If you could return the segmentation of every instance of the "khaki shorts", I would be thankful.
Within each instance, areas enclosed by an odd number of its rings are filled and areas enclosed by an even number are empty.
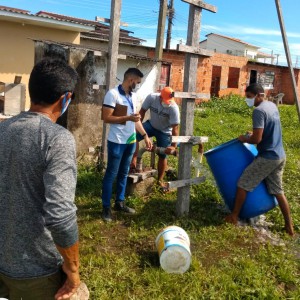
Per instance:
[[[0,274],[0,298],[6,298],[10,300],[54,300],[55,295],[59,289],[63,284],[65,277],[64,273],[61,271],[52,275],[38,278],[30,279],[26,279],[20,280],[11,278]]]
[[[278,195],[284,193],[282,185],[282,177],[286,159],[276,160],[267,159],[260,157],[256,157],[254,161],[245,169],[237,184],[239,187],[251,193],[264,179],[269,193],[273,195]]]

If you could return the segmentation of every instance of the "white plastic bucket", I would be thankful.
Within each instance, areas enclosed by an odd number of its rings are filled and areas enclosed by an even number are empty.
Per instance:
[[[189,237],[185,231],[181,228],[177,226],[169,226],[161,230],[156,239],[156,246],[160,259],[160,264],[163,270],[164,270],[168,273],[184,273],[189,269],[191,261],[190,241]]]

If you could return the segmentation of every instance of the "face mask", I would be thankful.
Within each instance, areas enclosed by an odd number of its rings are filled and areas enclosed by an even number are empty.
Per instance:
[[[68,92],[67,92],[64,97],[62,105],[61,115],[63,115],[67,109],[71,101],[71,97],[67,102],[66,98],[68,94]]]
[[[252,98],[247,98],[245,99],[246,103],[248,106],[249,107],[253,107],[255,102],[255,99],[256,97]]]
[[[141,86],[141,84],[133,84],[131,88],[131,91],[136,93],[140,88]]]
[[[171,106],[163,102],[161,103],[164,108],[170,107]]]

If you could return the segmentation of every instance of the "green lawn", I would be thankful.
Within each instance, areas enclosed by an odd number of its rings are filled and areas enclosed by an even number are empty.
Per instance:
[[[189,217],[176,218],[174,212],[176,200],[176,191],[165,195],[156,192],[143,198],[135,197],[128,198],[128,203],[137,209],[137,214],[133,216],[114,214],[115,222],[106,225],[101,219],[101,205],[100,196],[102,175],[98,173],[90,166],[80,166],[79,171],[76,203],[78,207],[78,214],[81,244],[81,276],[90,289],[92,300],[105,299],[236,299],[300,299],[299,259],[300,247],[299,242],[288,237],[283,231],[283,221],[278,207],[267,214],[267,220],[275,224],[269,229],[284,241],[285,246],[275,246],[270,243],[263,243],[258,240],[258,233],[251,227],[234,227],[223,223],[224,211],[223,203],[216,189],[212,176],[208,174],[208,179],[202,184],[191,188],[191,201]],[[239,97],[232,96],[226,99],[215,99],[198,107],[195,111],[195,135],[209,136],[208,149],[231,139],[251,129],[251,111]],[[299,232],[300,216],[300,151],[300,130],[295,107],[283,106],[280,108],[287,161],[284,178],[286,194],[291,206],[296,232]],[[178,225],[186,230],[191,240],[192,262],[190,270],[182,275],[167,274],[159,266],[159,259],[154,244],[158,231],[168,225]],[[176,168],[176,158],[172,158],[169,163]]]

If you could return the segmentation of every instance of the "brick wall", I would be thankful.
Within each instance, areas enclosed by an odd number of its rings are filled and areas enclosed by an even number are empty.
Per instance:
[[[243,94],[246,83],[246,76],[245,72],[246,68],[247,58],[228,55],[224,54],[216,53],[211,57],[207,57],[199,56],[197,75],[197,88],[196,92],[209,94],[211,91],[213,66],[221,66],[221,76],[219,96],[227,95],[231,93],[236,94]],[[170,82],[170,86],[177,91],[183,91],[183,84],[184,66],[185,54],[174,50],[165,50],[163,56],[163,60],[171,63]],[[239,84],[239,88],[228,88],[228,79],[229,67],[240,68]],[[150,57],[154,58],[154,50],[150,49],[148,55]]]
[[[218,53],[214,53],[212,57],[199,56],[197,75],[197,88],[196,92],[203,93],[211,93],[212,84],[212,80],[215,76],[213,73],[213,66],[217,66],[221,67],[220,89],[217,95],[222,96],[232,94],[244,95],[245,88],[249,84],[250,74],[250,70],[256,70],[259,74],[263,74],[266,72],[275,72],[274,89],[266,91],[267,96],[271,94],[276,94],[280,92],[285,93],[284,103],[289,104],[294,104],[294,99],[291,80],[288,69],[287,67],[283,67],[259,63],[248,62],[248,58]],[[171,63],[170,82],[170,86],[176,91],[183,91],[183,83],[184,67],[185,53],[182,53],[175,50],[164,50],[163,56],[163,60]],[[230,68],[236,68],[240,69],[239,73],[238,88],[228,88],[228,78]],[[300,96],[300,70],[295,70],[297,85],[298,83],[298,92]],[[152,58],[154,57],[154,50],[149,48],[148,56]]]

